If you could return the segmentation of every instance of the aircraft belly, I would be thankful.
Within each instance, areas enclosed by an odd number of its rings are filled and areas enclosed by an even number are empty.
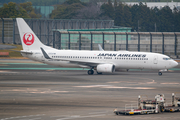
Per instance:
[[[120,62],[116,67],[117,69],[121,68],[122,69],[150,69],[151,68],[149,64],[148,65],[148,61],[130,61],[126,62],[128,61],[122,61],[124,62]]]
[[[76,64],[69,63],[69,61],[46,61],[46,65],[47,64],[55,66],[62,67],[76,68],[87,68],[87,66],[83,66]]]

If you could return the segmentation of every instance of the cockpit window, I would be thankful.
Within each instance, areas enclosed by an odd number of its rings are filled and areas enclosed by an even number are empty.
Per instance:
[[[171,60],[171,58],[163,58],[163,60]]]

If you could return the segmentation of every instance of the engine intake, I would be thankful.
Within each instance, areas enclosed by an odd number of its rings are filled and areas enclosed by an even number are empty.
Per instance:
[[[111,64],[101,64],[97,66],[97,72],[102,73],[100,72],[104,72],[111,73],[115,71],[115,65]]]

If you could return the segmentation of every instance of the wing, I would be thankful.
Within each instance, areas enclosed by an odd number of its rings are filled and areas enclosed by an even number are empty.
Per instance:
[[[93,67],[95,67],[99,64],[103,64],[102,63],[96,62],[87,61],[87,62],[82,61],[68,60],[66,61],[69,61],[71,63],[82,65]]]

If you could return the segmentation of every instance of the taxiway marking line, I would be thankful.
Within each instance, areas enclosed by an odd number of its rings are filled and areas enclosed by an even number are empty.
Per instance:
[[[38,115],[33,115],[23,116],[19,116],[7,118],[0,119],[2,120],[6,120],[15,119],[27,118],[30,117],[35,117],[44,116],[46,114],[36,114]],[[32,118],[31,120],[33,120]],[[36,119],[37,119],[37,118],[36,117]],[[34,118],[34,120],[35,120],[35,119]]]
[[[78,119],[92,117],[96,117],[105,116],[105,114],[99,114],[101,115],[96,115],[82,116],[78,115],[70,116],[65,118],[55,119],[58,120],[62,120],[73,119],[77,119],[78,117]]]

